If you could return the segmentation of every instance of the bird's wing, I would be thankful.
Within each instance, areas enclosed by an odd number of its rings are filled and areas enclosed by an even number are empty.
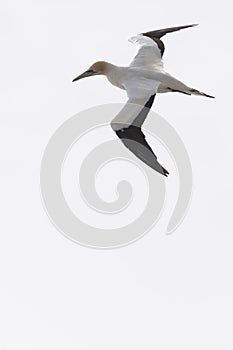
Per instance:
[[[144,134],[140,128],[136,126],[132,125],[127,128],[115,131],[117,135],[121,140],[124,145],[138,158],[153,169],[165,176],[168,176],[169,172],[158,162],[157,157],[154,153],[152,149],[147,142]]]
[[[158,46],[156,42],[151,39],[151,38],[143,36],[143,34],[139,34],[129,39],[130,42],[135,43],[139,45],[139,49],[136,55],[133,60],[130,64],[131,67],[145,67],[152,68],[163,69],[163,65],[161,51]]]
[[[164,44],[161,39],[165,34],[191,27],[196,26],[196,24],[188,25],[169,28],[151,31],[137,35],[129,39],[130,42],[136,43],[140,45],[140,47],[137,54],[129,66],[138,67],[152,67],[156,69],[163,69],[163,65],[162,58],[165,48]]]
[[[157,157],[147,142],[144,134],[141,127],[147,116],[153,103],[156,94],[149,97],[145,105],[138,105],[130,103],[130,99],[120,112],[114,119],[111,124],[112,128],[125,146],[138,158],[153,169],[165,176],[168,176],[169,172],[158,163]]]
[[[137,126],[141,127],[147,116],[152,105],[159,86],[160,82],[151,79],[147,79],[141,76],[135,76],[135,77],[125,80],[123,84],[128,96],[128,101],[112,122],[112,126],[115,122],[117,129],[125,127],[132,125],[136,125],[137,120]]]
[[[156,79],[151,79],[142,76],[138,77],[132,78],[123,83],[125,89],[128,97],[128,102],[137,104],[144,105],[152,95],[156,94],[159,86],[162,83],[159,81],[154,80]]]

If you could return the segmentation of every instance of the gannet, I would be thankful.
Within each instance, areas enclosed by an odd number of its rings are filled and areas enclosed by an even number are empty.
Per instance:
[[[102,61],[98,61],[91,65],[89,69],[74,79],[73,82],[84,78],[98,75],[102,75],[106,76],[110,83],[115,86],[126,91],[128,98],[126,105],[119,114],[115,117],[111,123],[112,128],[127,148],[146,164],[163,175],[168,176],[169,172],[160,165],[155,154],[147,142],[144,134],[141,129],[142,125],[146,118],[157,93],[176,92],[182,93],[188,95],[196,95],[215,98],[196,89],[190,87],[175,78],[164,70],[162,58],[164,53],[165,47],[161,39],[165,34],[187,28],[196,26],[197,24],[188,25],[156,30],[140,34],[130,38],[129,41],[139,45],[139,50],[129,66],[117,66],[108,62]]]

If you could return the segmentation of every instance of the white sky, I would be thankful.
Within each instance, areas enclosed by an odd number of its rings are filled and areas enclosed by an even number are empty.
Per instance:
[[[89,350],[169,349],[188,350],[232,350],[233,303],[232,262],[233,227],[232,220],[233,175],[232,156],[232,64],[233,60],[232,39],[232,5],[230,1],[151,1],[145,0],[139,5],[132,1],[99,1],[94,4],[84,1],[9,1],[2,4],[0,17],[1,71],[1,184],[0,297],[0,348],[6,350],[76,349]],[[192,162],[195,182],[193,200],[189,213],[179,230],[168,237],[158,230],[147,235],[133,245],[113,251],[97,251],[81,247],[64,238],[51,224],[42,207],[39,189],[39,174],[41,157],[51,134],[69,117],[89,107],[109,102],[123,102],[126,98],[124,92],[113,87],[102,77],[87,79],[74,85],[70,81],[96,60],[103,59],[121,65],[127,64],[137,49],[126,38],[143,31],[191,23],[200,23],[198,27],[167,35],[164,40],[166,47],[164,59],[166,70],[191,86],[216,96],[215,100],[172,94],[157,96],[153,108],[176,128],[187,148]]]

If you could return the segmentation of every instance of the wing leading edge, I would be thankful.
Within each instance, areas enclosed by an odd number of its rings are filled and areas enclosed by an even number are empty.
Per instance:
[[[164,42],[160,39],[164,36],[169,33],[196,26],[198,24],[194,24],[190,25],[186,25],[151,31],[139,34],[129,39],[130,42],[138,44],[140,47],[137,54],[133,60],[130,65],[136,67],[140,67],[142,66],[147,67],[153,67],[157,69],[163,69],[163,64],[162,59],[165,49]]]

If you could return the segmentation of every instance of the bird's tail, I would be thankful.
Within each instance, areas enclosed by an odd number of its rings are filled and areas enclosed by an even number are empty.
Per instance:
[[[215,98],[215,97],[204,93],[198,90],[194,89],[189,89],[190,94],[195,95],[202,96],[210,98]]]
[[[169,74],[167,72],[166,74],[162,76],[161,84],[158,90],[158,92],[164,92],[171,91],[183,93],[189,95],[197,95],[212,98],[214,98],[214,96],[209,95],[188,86]]]

